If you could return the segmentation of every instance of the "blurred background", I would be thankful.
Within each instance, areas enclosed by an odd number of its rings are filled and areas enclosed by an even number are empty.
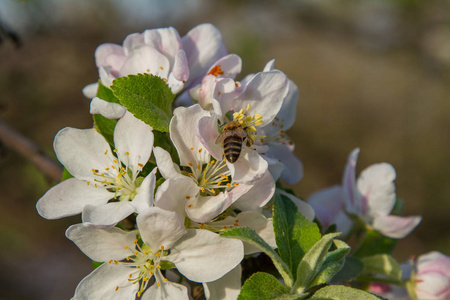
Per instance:
[[[450,255],[449,213],[450,209],[450,1],[380,0],[296,0],[277,1],[139,0],[134,1],[112,0],[81,1],[47,0],[0,0],[0,19],[4,29],[0,33],[0,118],[38,144],[44,152],[54,158],[52,143],[55,134],[64,127],[88,128],[92,126],[88,100],[80,93],[84,86],[97,80],[98,76],[93,53],[99,44],[109,42],[121,44],[127,34],[157,27],[174,26],[182,35],[199,23],[210,22],[219,28],[229,52],[241,55],[244,65],[243,74],[260,71],[269,59],[276,58],[275,66],[286,73],[298,86],[300,91],[296,125],[287,133],[295,140],[297,154],[304,163],[305,175],[302,181],[293,187],[299,196],[305,198],[313,192],[340,182],[348,154],[356,147],[361,147],[357,173],[373,163],[390,162],[397,170],[397,195],[404,200],[404,215],[423,215],[423,221],[411,235],[400,241],[394,255],[400,261],[435,249]],[[40,218],[35,209],[35,202],[55,183],[45,177],[31,164],[12,150],[0,145],[0,178],[1,182],[0,213],[0,299],[42,299],[51,300],[70,299],[79,281],[92,270],[91,262],[63,235],[67,227],[80,221],[80,216],[51,221]],[[20,46],[8,35],[7,30],[14,32],[20,39]]]

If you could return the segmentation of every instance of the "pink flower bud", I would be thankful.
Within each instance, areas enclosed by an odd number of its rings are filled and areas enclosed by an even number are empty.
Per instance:
[[[434,251],[418,257],[417,266],[417,272],[415,278],[415,291],[418,300],[450,300],[450,257],[446,256],[439,252]]]

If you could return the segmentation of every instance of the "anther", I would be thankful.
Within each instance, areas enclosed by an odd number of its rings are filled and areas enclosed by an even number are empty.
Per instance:
[[[246,111],[250,110],[251,106],[251,104],[248,104],[246,108]],[[255,115],[256,117],[256,114]]]
[[[201,147],[198,151],[200,154],[202,152],[202,148]]]
[[[128,152],[126,152],[126,155],[129,156],[131,154]]]
[[[116,292],[119,288],[119,286],[116,286],[115,290]]]
[[[160,246],[161,250],[164,250],[164,246],[162,245]]]
[[[87,181],[87,185],[90,185],[90,181]]]
[[[126,244],[125,249],[129,249],[129,246],[127,245]]]
[[[107,155],[108,150],[107,149],[104,153],[104,155]]]
[[[143,164],[139,163],[138,162],[138,166],[141,168],[145,167],[144,166]]]
[[[231,186],[231,184],[230,183],[225,184],[228,185],[226,186],[230,188]]]
[[[192,203],[191,205],[188,205],[188,208],[192,208],[193,207]]]
[[[201,191],[204,192],[205,192],[205,189],[202,187],[200,187]]]
[[[111,260],[107,263],[111,264],[113,261],[114,260]]]
[[[192,197],[189,196],[184,197],[188,200]]]
[[[240,184],[236,182],[237,183],[232,184],[236,187]]]
[[[161,286],[159,282],[156,282],[157,286],[160,287]]]
[[[190,162],[188,162],[188,165],[192,167],[193,167],[193,164]]]
[[[192,146],[190,149],[191,151],[195,149],[193,148]]]

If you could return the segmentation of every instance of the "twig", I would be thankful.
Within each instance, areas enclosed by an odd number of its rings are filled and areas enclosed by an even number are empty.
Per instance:
[[[53,160],[40,150],[38,146],[33,142],[9,126],[0,118],[0,141],[4,143],[8,147],[14,150],[20,154],[27,159],[36,166],[38,170],[44,174],[52,179],[59,181],[61,178],[63,169]]]

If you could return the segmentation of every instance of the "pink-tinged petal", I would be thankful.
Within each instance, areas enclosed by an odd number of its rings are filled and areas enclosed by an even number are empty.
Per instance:
[[[90,114],[100,114],[104,117],[110,119],[118,119],[122,117],[127,111],[127,109],[123,106],[119,104],[105,101],[97,97],[94,97],[91,102],[90,105]]]
[[[281,174],[285,168],[283,164],[280,163],[277,159],[270,157],[266,155],[260,155],[267,161],[268,165],[268,169],[270,173],[276,182],[281,176]],[[252,146],[255,148],[257,152],[261,154],[260,149],[262,149],[258,146],[256,145]]]
[[[181,177],[176,179],[170,179],[166,180],[163,184],[158,187],[155,197],[156,200],[155,205],[158,207],[168,211],[173,211],[177,213],[180,218],[184,219],[186,216],[185,206],[186,208],[188,200],[197,198],[200,191],[199,187],[194,183],[192,179],[186,176],[181,175]]]
[[[172,141],[178,152],[180,159],[180,165],[185,166],[194,165],[195,168],[197,164],[202,165],[210,161],[210,155],[197,136],[197,128],[199,125],[199,120],[203,117],[209,116],[208,112],[204,110],[198,105],[194,105],[187,108],[183,107],[179,107],[174,110],[174,115],[170,123],[170,134]]]
[[[242,211],[257,211],[261,207],[262,207],[270,201],[272,197],[275,192],[275,182],[273,178],[270,173],[266,171],[262,178],[254,182],[251,188],[236,201],[232,206]]]
[[[144,39],[144,35],[140,33],[132,33],[134,34],[129,34],[125,39],[123,43],[123,47],[125,55],[128,56],[131,54],[134,49],[139,47],[145,44]]]
[[[236,300],[239,294],[240,294],[242,269],[240,263],[232,270],[218,280],[206,283],[203,283],[204,290],[205,296],[207,300]]]
[[[54,144],[54,148],[58,159],[75,178],[83,180],[88,180],[99,179],[93,175],[93,169],[101,172],[110,167],[115,157],[112,155],[110,146],[103,136],[94,129],[77,129],[68,127],[59,131],[55,137]]]
[[[147,290],[144,293],[140,299],[143,300],[169,300],[173,299],[180,300],[189,300],[188,291],[186,287],[180,284],[175,283],[168,281],[164,282],[160,281],[161,286],[154,284]]]
[[[152,131],[152,127],[135,117],[127,111],[124,116],[118,121],[114,131],[114,141],[118,156],[123,163],[135,173],[139,170],[141,170],[148,161],[152,152],[153,146],[154,136]]]
[[[76,289],[75,294],[72,300],[99,299],[117,300],[130,299],[134,299],[139,288],[139,284],[131,284],[128,280],[129,273],[134,277],[140,273],[137,269],[119,265],[113,265],[106,263],[96,269],[79,283]]]
[[[367,215],[371,217],[386,216],[391,212],[395,204],[395,200],[396,198],[394,181],[396,177],[395,169],[389,163],[380,163],[378,164],[374,164],[362,171],[357,181],[357,185],[361,199],[360,201],[361,205],[361,211],[363,215]]]
[[[433,251],[426,254],[419,256],[417,263],[418,273],[425,273],[432,272],[439,273],[444,276],[450,278],[450,257],[443,254],[437,251]]]
[[[212,105],[215,113],[220,121],[224,121],[226,113],[233,110],[236,111],[240,111],[233,108],[234,99],[242,92],[242,88],[238,87],[233,79],[229,78],[223,78],[217,79],[213,87],[213,92],[211,100]]]
[[[94,185],[87,185],[87,183],[74,178],[70,178],[58,184],[45,193],[37,202],[36,207],[39,214],[46,219],[57,219],[78,214],[82,212],[83,207],[86,205],[94,205],[96,206],[104,204],[115,195],[104,188],[95,188]]]
[[[208,282],[217,280],[236,267],[240,263],[244,256],[243,245],[240,240],[223,238],[216,234],[206,230],[199,230],[191,229],[172,247],[170,255],[166,256],[167,259],[175,264],[179,272],[192,281],[199,282]]]
[[[281,178],[285,183],[290,184],[296,184],[302,179],[304,174],[303,169],[303,165],[296,155],[291,151],[287,145],[269,145],[269,151],[267,154],[278,160],[278,162],[282,164],[284,168],[281,174]]]
[[[176,29],[172,27],[168,27],[166,28],[162,28],[146,30],[143,32],[144,40],[145,44],[150,46],[156,49],[167,57],[170,61],[170,65],[174,65],[174,60],[177,53],[181,48],[181,40],[179,35]]]
[[[217,78],[213,75],[206,75],[203,79],[201,85],[199,85],[190,90],[190,94],[194,99],[198,101],[199,105],[204,109],[207,110],[211,110],[213,109],[212,100],[213,95],[216,84]]]
[[[121,76],[117,70],[112,70],[110,66],[105,66],[107,67],[102,66],[98,69],[100,81],[103,82],[101,83],[107,87],[110,87],[112,84],[113,80]]]
[[[183,82],[183,83],[189,79],[189,68],[186,56],[184,50],[179,50],[176,54],[175,59],[172,70],[172,73],[175,79],[176,79]]]
[[[446,300],[450,299],[450,278],[437,273],[426,273],[420,275],[415,278],[416,280],[415,292],[418,300]]]
[[[170,64],[168,58],[152,47],[148,46],[142,46],[134,50],[128,57],[126,61],[120,70],[120,76],[126,76],[132,74],[147,73],[167,79],[169,72],[170,68]]]
[[[232,179],[239,183],[245,183],[249,184],[254,182],[259,179],[262,178],[268,169],[268,165],[266,161],[254,150],[249,149],[243,145],[240,156],[236,162],[232,164],[227,161],[227,164],[231,172]]]
[[[220,144],[216,144],[216,140],[219,135],[217,123],[217,119],[215,116],[209,117],[211,116],[206,116],[201,118],[198,122],[198,126],[196,132],[198,138],[202,144],[205,149],[217,160],[221,160],[223,156],[223,149]]]
[[[136,220],[142,239],[152,250],[156,251],[160,250],[162,245],[167,250],[171,248],[174,243],[183,236],[186,232],[182,219],[174,212],[164,210],[158,207],[152,207],[139,214]]]
[[[135,232],[127,232],[115,227],[106,230],[93,227],[87,227],[82,224],[77,224],[69,227],[66,231],[66,237],[74,242],[84,254],[94,261],[103,262],[108,262],[111,260],[121,260],[133,254],[135,247],[134,241],[136,237]]]
[[[109,43],[105,43],[98,46],[95,52],[95,57],[96,65],[99,69],[99,67],[109,65],[107,62],[107,58],[111,55],[121,56],[125,56],[124,49],[120,45]],[[114,67],[116,66],[111,66]]]
[[[196,222],[202,223],[211,221],[213,219],[223,212],[238,199],[248,191],[252,186],[241,184],[229,192],[221,193],[215,196],[199,196],[191,199],[187,201],[186,205],[186,212],[189,218]]]
[[[311,221],[315,218],[315,213],[313,207],[308,203],[295,196],[290,193],[285,192],[284,190],[278,189],[277,192],[278,193],[288,198],[296,205],[299,212],[307,219]]]
[[[240,57],[235,54],[230,54],[217,60],[209,70],[207,74],[210,74],[216,77],[223,77],[230,78],[234,79],[236,75],[240,73],[242,68],[242,61]]]
[[[267,62],[263,70],[263,72],[266,72],[274,70],[274,67],[275,59],[270,60],[268,63]]]
[[[347,211],[352,213],[359,214],[361,213],[361,209],[359,201],[360,199],[356,185],[356,164],[360,149],[356,147],[351,153],[348,158],[344,173],[342,185],[344,194],[344,199],[346,203],[346,207]]]
[[[421,221],[423,217],[417,216],[407,217],[391,216],[381,216],[374,218],[373,223],[373,227],[384,235],[388,237],[395,238],[399,239],[404,237],[410,233]]]
[[[288,92],[277,115],[278,118],[283,121],[283,129],[287,130],[292,127],[296,119],[298,96],[299,93],[298,88],[293,81],[289,80]]]
[[[158,168],[158,169],[162,176],[166,179],[176,179],[181,178],[181,179],[185,178],[185,176],[180,174],[180,171],[176,164],[174,164],[170,155],[167,151],[162,148],[156,146],[153,150]]]
[[[245,89],[232,103],[232,107],[234,111],[238,111],[241,109],[245,109],[248,105],[252,105],[247,114],[252,115],[256,113],[262,115],[262,122],[261,126],[264,126],[270,123],[280,110],[283,100],[287,94],[288,90],[288,84],[289,82],[285,74],[279,71],[272,71],[268,72],[263,72],[257,73],[245,87]]]
[[[149,207],[153,206],[154,202],[153,196],[154,194],[156,179],[155,175],[157,171],[157,168],[154,168],[151,173],[146,176],[137,190],[136,195],[130,203],[130,205],[134,207],[135,212],[140,213]]]
[[[83,95],[87,98],[90,99],[91,99],[97,95],[98,86],[98,82],[90,84],[89,84],[85,86],[82,90]]]
[[[102,205],[96,207],[88,205],[83,208],[82,217],[83,221],[86,225],[101,226],[109,226],[114,225],[121,221],[127,217],[131,214],[135,212],[135,208],[125,201],[118,202],[112,202]]]
[[[308,203],[312,206],[315,212],[315,215],[325,229],[326,228],[336,222],[336,218],[340,212],[344,212],[345,208],[345,204],[342,187],[337,185],[319,191],[314,193],[307,199]]]
[[[216,27],[211,24],[200,24],[189,31],[182,39],[182,45],[187,57],[190,69],[191,81],[204,74],[210,67],[213,63],[226,54],[226,49],[222,42],[222,37],[220,32]]]

